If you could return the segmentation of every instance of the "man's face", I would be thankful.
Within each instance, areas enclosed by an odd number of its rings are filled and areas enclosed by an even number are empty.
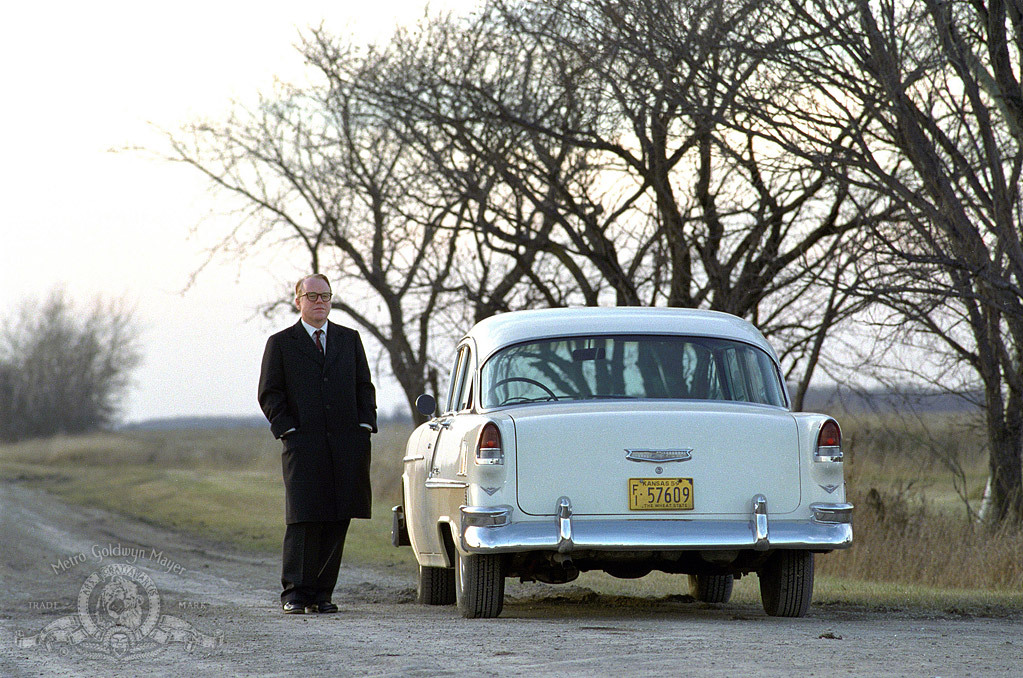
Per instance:
[[[301,314],[302,319],[311,326],[319,328],[324,325],[330,310],[330,303],[317,296],[316,301],[311,301],[304,293],[330,293],[330,286],[322,280],[317,278],[308,278],[303,283],[304,292],[296,301],[296,305]]]

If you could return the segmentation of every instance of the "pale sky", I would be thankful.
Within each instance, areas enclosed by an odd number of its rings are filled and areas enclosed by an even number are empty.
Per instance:
[[[258,91],[270,92],[274,78],[301,80],[301,59],[293,46],[302,30],[322,23],[335,32],[353,31],[366,40],[387,35],[397,22],[413,21],[423,14],[424,0],[236,2],[186,0],[170,4],[100,1],[91,3],[69,2],[7,3],[0,22],[0,57],[3,93],[0,115],[4,154],[0,170],[0,319],[28,299],[41,299],[54,287],[64,287],[73,299],[84,304],[101,294],[106,299],[122,298],[135,307],[146,358],[122,414],[126,421],[184,415],[259,415],[255,395],[261,354],[267,335],[296,321],[294,314],[266,320],[254,310],[286,289],[308,263],[304,257],[255,257],[242,262],[220,259],[201,273],[195,285],[184,291],[190,276],[205,259],[204,250],[232,228],[197,172],[138,153],[112,152],[108,149],[138,146],[158,149],[160,140],[149,123],[172,130],[193,119],[222,117],[233,99],[250,101]],[[380,410],[386,413],[404,404],[383,360],[374,366]],[[433,0],[431,7],[472,8],[474,0]],[[335,310],[330,319],[347,323]],[[201,236],[191,230],[202,222]]]

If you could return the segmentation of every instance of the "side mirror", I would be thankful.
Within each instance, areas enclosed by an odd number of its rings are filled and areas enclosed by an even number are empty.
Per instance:
[[[424,416],[432,416],[436,410],[436,401],[433,396],[426,394],[422,394],[416,398],[415,404],[417,411]]]

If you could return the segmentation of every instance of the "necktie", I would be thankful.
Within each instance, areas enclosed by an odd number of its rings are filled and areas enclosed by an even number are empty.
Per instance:
[[[319,329],[314,332],[315,338],[315,342],[317,347],[322,354],[324,353],[324,349],[323,345],[321,341],[321,335],[323,334],[323,330]]]

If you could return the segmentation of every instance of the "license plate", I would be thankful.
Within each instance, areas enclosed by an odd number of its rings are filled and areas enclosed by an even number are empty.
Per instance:
[[[693,478],[630,478],[628,482],[629,510],[693,510]]]

